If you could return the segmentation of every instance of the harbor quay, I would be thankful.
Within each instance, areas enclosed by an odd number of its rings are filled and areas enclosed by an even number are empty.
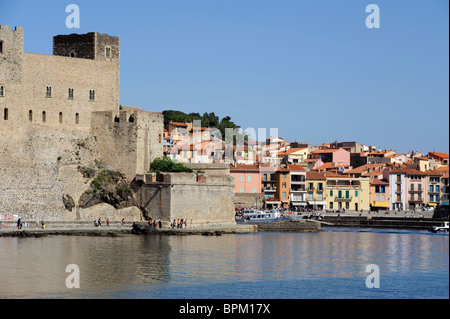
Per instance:
[[[198,224],[189,224],[181,228],[174,227],[165,221],[159,228],[159,223],[151,224],[147,221],[130,221],[122,223],[118,221],[111,221],[108,226],[104,221],[103,226],[95,226],[93,221],[51,221],[45,222],[45,228],[38,222],[24,220],[22,228],[18,229],[17,220],[0,220],[0,237],[39,237],[51,235],[96,236],[117,236],[123,234],[148,235],[194,235],[215,236],[225,234],[248,234],[262,232],[315,232],[322,231],[324,227],[364,227],[427,230],[448,220],[444,218],[433,218],[433,211],[427,211],[419,212],[409,211],[400,212],[380,213],[367,212],[361,213],[354,212],[336,213],[310,212],[297,221],[263,222],[242,222],[223,224],[206,223]]]

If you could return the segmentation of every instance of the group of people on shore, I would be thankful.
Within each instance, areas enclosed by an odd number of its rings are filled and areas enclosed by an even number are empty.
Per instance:
[[[188,228],[188,223],[187,219],[179,219],[175,220],[175,218],[171,224],[172,229],[176,228],[179,229]],[[190,228],[193,228],[193,222],[191,218],[190,223]]]
[[[94,226],[97,227],[102,226],[102,221],[100,216],[99,218],[97,218],[94,222]],[[108,228],[110,225],[110,221],[108,217],[106,220],[106,224]],[[124,226],[125,222],[124,218],[123,217],[120,223],[121,226]]]

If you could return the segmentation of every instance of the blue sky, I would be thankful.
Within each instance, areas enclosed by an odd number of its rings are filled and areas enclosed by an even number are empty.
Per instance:
[[[122,1],[46,0],[40,1],[0,0],[0,24],[25,26],[25,52],[52,54],[52,36],[60,34],[99,32],[121,37],[121,104],[137,106],[149,111],[173,109],[189,112],[213,112],[220,117],[229,116],[244,128],[266,128],[278,128],[279,136],[291,141],[308,142],[315,145],[335,141],[352,141],[407,153],[412,150],[449,152],[449,0],[418,1],[414,0],[276,0],[196,0]],[[376,3],[380,9],[380,29],[368,29],[365,24],[367,4]],[[67,5],[73,3],[80,7],[80,29],[68,29],[65,24]]]

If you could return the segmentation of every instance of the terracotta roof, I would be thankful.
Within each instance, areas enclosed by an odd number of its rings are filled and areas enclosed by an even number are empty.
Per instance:
[[[288,167],[289,170],[294,171],[305,171],[305,170],[301,165],[289,164]]]
[[[319,179],[321,180],[326,179],[325,175],[322,173],[317,172],[313,172],[309,171],[310,172],[306,172],[306,177],[307,181],[308,179],[312,180],[315,179]]]
[[[169,124],[171,124],[175,126],[181,126],[185,127],[189,126],[185,123],[177,122],[169,122]]]
[[[343,167],[347,167],[347,165],[340,164],[336,164],[333,162],[329,162],[325,163],[319,167],[314,168],[313,170],[320,170],[333,169],[337,169]]]
[[[389,182],[384,181],[380,179],[375,178],[371,180],[370,183],[372,185],[389,185]]]
[[[260,170],[260,169],[259,165],[255,164],[251,165],[245,164],[235,164],[235,166],[231,165],[230,166],[230,171],[255,171],[259,172]]]
[[[345,175],[339,174],[331,171],[327,171],[322,174],[324,174],[326,178],[352,178],[350,177]]]
[[[398,169],[392,169],[390,170],[390,174],[403,173],[404,173],[407,175],[426,175],[426,173],[416,169],[402,168]]]
[[[376,164],[366,164],[344,172],[346,174],[354,174],[363,173],[370,169],[372,169],[384,166],[386,165],[383,163],[378,163]]]
[[[449,159],[449,155],[448,153],[438,152],[429,152],[428,154],[429,156],[433,156],[445,159]]]

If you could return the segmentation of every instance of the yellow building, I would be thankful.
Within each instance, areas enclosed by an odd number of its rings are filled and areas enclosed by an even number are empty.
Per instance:
[[[369,178],[363,177],[356,178],[338,174],[331,172],[325,172],[326,179],[327,205],[327,210],[334,210],[359,211],[363,210],[367,212],[370,208],[369,183]]]
[[[306,195],[307,203],[307,208],[312,209],[316,211],[327,210],[327,197],[326,182],[326,178],[323,173],[313,172],[306,172],[306,185],[307,197]]]

